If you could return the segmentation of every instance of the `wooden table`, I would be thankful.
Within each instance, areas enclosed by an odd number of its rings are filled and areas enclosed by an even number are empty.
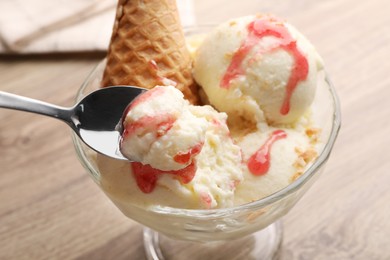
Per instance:
[[[390,259],[390,75],[390,2],[386,0],[359,1],[345,0],[310,1],[306,0],[232,1],[215,1],[196,0],[198,20],[209,22],[221,21],[230,17],[257,12],[272,12],[287,19],[311,39],[325,60],[327,69],[336,87],[341,101],[343,124],[338,140],[325,172],[299,203],[284,219],[284,237],[281,259]],[[69,130],[60,122],[40,116],[0,109],[0,259],[144,259],[140,227],[120,213],[92,181],[79,163],[72,146]],[[91,70],[104,54],[80,54],[28,56],[0,56],[0,89],[66,106],[72,105],[76,91]]]

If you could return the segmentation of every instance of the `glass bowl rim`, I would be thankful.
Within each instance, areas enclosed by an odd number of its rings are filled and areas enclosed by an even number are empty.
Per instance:
[[[332,127],[328,138],[321,152],[314,162],[311,164],[299,178],[287,186],[270,195],[255,201],[240,205],[227,208],[211,209],[184,209],[165,206],[154,206],[147,208],[142,208],[146,211],[162,214],[181,216],[188,216],[201,218],[220,217],[231,215],[237,212],[241,212],[251,210],[257,210],[265,207],[288,196],[296,191],[312,178],[317,171],[319,169],[327,162],[339,132],[341,125],[341,111],[339,99],[333,84],[329,78],[328,74],[325,70],[325,82],[327,83],[333,102],[333,114]],[[83,154],[80,141],[76,135],[72,134],[77,154],[80,159],[89,171],[95,171]],[[78,100],[96,72],[98,68],[105,63],[106,59],[102,59],[90,73],[80,88],[77,93],[76,98]],[[191,27],[184,28],[184,31],[210,27],[216,25],[200,25]],[[134,203],[132,206],[137,207]]]

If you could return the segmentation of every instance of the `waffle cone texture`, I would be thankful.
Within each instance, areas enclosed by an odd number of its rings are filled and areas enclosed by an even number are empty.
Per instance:
[[[119,0],[116,15],[115,22],[107,56],[107,61],[102,81],[102,86],[127,85],[137,86],[150,89],[157,85],[173,85],[184,93],[185,98],[194,104],[198,103],[197,87],[192,77],[192,60],[186,45],[175,0]]]

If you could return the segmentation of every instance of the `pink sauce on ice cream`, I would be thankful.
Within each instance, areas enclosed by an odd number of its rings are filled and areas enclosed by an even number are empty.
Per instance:
[[[188,164],[195,155],[199,154],[203,146],[203,143],[199,143],[185,152],[181,152],[175,155],[174,157],[174,161],[181,164]]]
[[[286,87],[286,93],[280,112],[283,116],[289,113],[290,107],[290,103],[291,97],[298,83],[306,79],[308,74],[309,68],[308,62],[304,54],[298,49],[296,41],[292,37],[288,30],[283,23],[274,18],[265,17],[257,19],[249,24],[247,27],[248,33],[247,37],[243,41],[238,49],[234,54],[230,63],[226,71],[221,80],[220,85],[222,88],[229,89],[231,81],[245,74],[244,70],[242,66],[244,60],[252,49],[263,37],[272,36],[281,40],[274,46],[267,50],[260,50],[261,54],[279,49],[283,49],[291,54],[294,60],[294,64],[288,81]]]
[[[275,130],[266,141],[259,150],[256,151],[250,158],[247,165],[250,172],[254,175],[263,175],[267,173],[270,167],[270,151],[272,146],[276,141],[287,137],[287,134],[282,130]]]
[[[164,93],[164,88],[155,88],[148,91],[136,98],[127,108],[123,115],[123,120],[122,118],[123,126],[122,141],[132,135],[136,133],[140,135],[143,133],[150,132],[151,130],[155,130],[156,138],[163,136],[174,124],[177,118],[173,115],[168,113],[151,116],[144,116],[137,120],[132,122],[126,123],[125,118],[131,109],[134,109],[136,106]]]
[[[137,96],[136,99],[135,98],[126,109],[124,112],[123,116],[125,117],[131,109],[132,109],[136,106],[144,102],[153,97],[158,96],[164,93],[165,89],[161,88],[155,88],[146,92],[141,95]]]
[[[138,186],[143,193],[148,193],[152,192],[160,175],[165,174],[172,174],[177,176],[180,181],[184,184],[188,183],[194,178],[196,170],[196,165],[193,157],[200,153],[203,143],[201,143],[191,148],[187,151],[178,153],[174,156],[174,160],[179,163],[184,164],[191,163],[183,169],[177,170],[165,171],[153,168],[149,165],[144,165],[138,162],[132,162],[131,164],[132,170]],[[143,131],[150,132],[145,130],[145,127],[149,128],[151,127],[157,129],[156,139],[167,133],[175,121],[170,115],[165,116],[167,117],[161,116],[142,118],[134,123],[130,124],[130,127],[127,126],[124,134],[128,135],[133,133],[139,129]]]
[[[178,163],[185,164],[190,164],[183,169],[177,170],[165,171],[153,168],[149,164],[145,165],[139,162],[132,162],[130,167],[131,167],[138,186],[142,192],[149,193],[153,191],[156,185],[158,178],[163,174],[173,174],[184,184],[189,183],[194,178],[196,171],[196,166],[195,159],[192,158],[200,153],[204,143],[200,143],[190,148],[188,151],[180,152],[174,156],[174,160]],[[128,138],[135,134],[140,135],[148,133],[155,133],[155,138],[158,139],[165,135],[173,126],[177,119],[174,115],[167,113],[163,113],[152,116],[144,116],[135,121],[127,122],[127,124],[123,118],[124,127],[121,142],[126,138]],[[129,106],[125,111],[124,116],[128,114],[131,109],[142,103],[147,101],[151,98],[155,97],[164,93],[164,88],[155,88],[148,91],[139,97],[133,102]]]
[[[144,165],[138,162],[132,162],[131,164],[132,170],[138,186],[143,193],[149,193],[153,191],[156,185],[157,179],[163,174],[171,174],[175,175],[179,179],[181,183],[185,184],[190,182],[195,176],[196,169],[195,160],[189,165],[182,169],[174,171],[164,171],[153,168],[149,165]]]
[[[171,129],[176,120],[174,116],[170,114],[162,114],[155,116],[146,116],[142,117],[136,121],[127,124],[122,134],[123,138],[127,138],[127,137],[136,133],[141,135],[144,133],[151,132],[151,130],[155,130],[156,138],[158,138],[162,136]]]

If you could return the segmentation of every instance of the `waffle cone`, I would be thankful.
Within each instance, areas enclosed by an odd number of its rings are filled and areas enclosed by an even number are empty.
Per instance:
[[[137,86],[150,89],[157,85],[173,85],[184,93],[185,98],[194,104],[198,102],[197,87],[192,77],[192,60],[186,45],[175,0],[119,0],[115,22],[107,56],[107,62],[102,81],[102,86],[127,85]]]

